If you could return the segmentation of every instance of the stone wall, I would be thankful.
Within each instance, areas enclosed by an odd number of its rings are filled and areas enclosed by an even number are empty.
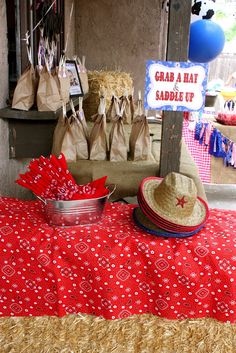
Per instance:
[[[25,170],[25,166],[28,161],[26,160],[9,160],[8,126],[8,122],[0,118],[0,196],[8,196],[28,198],[32,195],[27,191],[15,184],[15,181],[19,173]],[[4,108],[6,105],[6,101],[8,97],[8,54],[7,31],[6,8],[5,0],[0,0],[0,66],[1,70],[0,74],[1,78],[0,91],[0,108]]]
[[[32,194],[28,190],[21,187],[16,184],[15,181],[20,173],[22,173],[26,170],[26,166],[29,162],[29,159],[9,159],[8,123],[8,122],[0,118],[0,196],[9,196],[23,198],[32,198]],[[7,31],[6,6],[5,0],[0,0],[0,65],[1,71],[0,100],[0,109],[5,107],[8,96],[8,54]],[[70,34],[68,41],[67,53],[69,57],[75,53],[74,27],[75,23],[75,10],[76,4],[75,4],[71,22],[69,20],[72,0],[67,0],[65,3],[65,22],[66,34],[68,27]]]
[[[87,69],[94,70],[114,70],[118,69],[130,72],[134,80],[135,92],[139,90],[143,91],[145,82],[145,63],[147,59],[156,60],[164,60],[164,48],[166,40],[164,24],[166,15],[164,11],[161,11],[161,0],[122,0],[118,1],[104,0],[78,0],[76,7],[76,12],[75,29],[76,51],[79,56],[86,55]]]
[[[166,39],[166,26],[165,13],[161,11],[161,1],[157,0],[120,0],[119,2],[108,0],[65,0],[65,42],[69,32],[68,39],[67,56],[71,58],[74,54],[87,56],[87,67],[90,69],[104,69],[111,70],[120,69],[131,73],[134,79],[135,91],[139,89],[143,90],[144,86],[145,72],[145,61],[148,59],[164,60],[164,50]],[[15,184],[15,180],[20,173],[24,172],[29,160],[17,160],[13,159],[9,160],[8,125],[7,121],[0,119],[0,195],[24,198],[31,198],[31,193]],[[8,96],[8,55],[6,9],[6,4],[5,0],[0,0],[0,73],[1,77],[0,94],[0,108],[5,107]],[[70,22],[70,17],[71,5],[74,1],[74,9]]]
[[[71,59],[76,54],[75,45],[75,18],[76,8],[78,5],[78,1],[80,0],[65,0],[64,3],[64,30],[65,34],[64,37],[66,49],[66,56]]]

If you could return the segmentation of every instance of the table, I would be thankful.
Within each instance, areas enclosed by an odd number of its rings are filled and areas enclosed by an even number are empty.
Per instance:
[[[8,198],[0,198],[0,205],[0,316],[37,316],[48,315],[61,317],[68,314],[86,313],[110,319],[124,318],[134,314],[150,313],[170,319],[178,319],[211,317],[224,322],[228,321],[232,323],[236,321],[236,276],[235,272],[236,260],[236,211],[211,210],[210,217],[206,227],[193,237],[182,239],[169,239],[150,235],[140,230],[132,221],[132,211],[135,206],[118,203],[107,204],[103,220],[100,224],[88,226],[63,228],[59,227],[50,227],[46,221],[42,205],[39,201],[24,201]]]

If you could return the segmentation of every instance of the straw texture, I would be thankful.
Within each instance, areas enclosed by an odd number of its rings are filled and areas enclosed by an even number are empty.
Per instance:
[[[89,94],[84,103],[84,109],[85,115],[87,120],[91,120],[92,116],[97,113],[99,101],[101,95],[105,95],[106,99],[106,112],[108,110],[112,96],[115,95],[119,97],[125,94],[130,95],[133,93],[133,81],[129,73],[122,72],[118,71],[88,71],[89,90]]]
[[[105,353],[235,353],[236,349],[236,325],[224,324],[212,319],[202,319],[178,321],[172,321],[145,314],[146,315],[136,315],[125,319],[109,321],[101,318],[96,318],[88,315],[68,316],[60,319],[55,317],[13,318],[0,318],[0,339],[1,353]]]
[[[177,173],[169,173],[161,182],[156,178],[148,178],[143,182],[141,191],[148,206],[156,213],[164,219],[174,224],[186,226],[196,226],[200,224],[205,220],[207,211],[205,206],[197,197],[197,192],[196,187],[192,179]]]

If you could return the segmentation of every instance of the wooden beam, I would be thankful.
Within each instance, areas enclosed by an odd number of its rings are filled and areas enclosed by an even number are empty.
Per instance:
[[[60,108],[56,111],[47,111],[41,112],[35,109],[32,109],[28,111],[19,110],[10,108],[11,107],[5,107],[7,108],[0,109],[0,118],[6,119],[27,120],[36,120],[40,121],[55,120],[59,117],[62,111],[62,108]],[[75,96],[72,99],[75,107],[79,106],[79,97]],[[71,112],[71,108],[70,103],[67,103],[66,108],[66,112]],[[88,95],[84,95],[84,99],[87,98]]]
[[[167,50],[166,61],[187,61],[188,59],[189,35],[192,0],[169,0],[168,32],[167,39]],[[181,144],[183,120],[183,112],[178,112],[167,111],[163,112],[162,127],[161,156],[160,154],[160,176],[163,177],[171,171],[179,172],[180,160]]]

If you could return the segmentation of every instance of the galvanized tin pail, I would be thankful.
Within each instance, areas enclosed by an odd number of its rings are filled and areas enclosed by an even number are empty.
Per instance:
[[[51,225],[68,227],[69,226],[76,226],[87,225],[99,222],[101,219],[106,202],[111,195],[116,189],[116,185],[111,184],[106,186],[109,191],[108,195],[98,198],[94,198],[82,200],[71,200],[67,201],[59,200],[47,200],[37,196],[44,204],[45,211],[48,222]]]

